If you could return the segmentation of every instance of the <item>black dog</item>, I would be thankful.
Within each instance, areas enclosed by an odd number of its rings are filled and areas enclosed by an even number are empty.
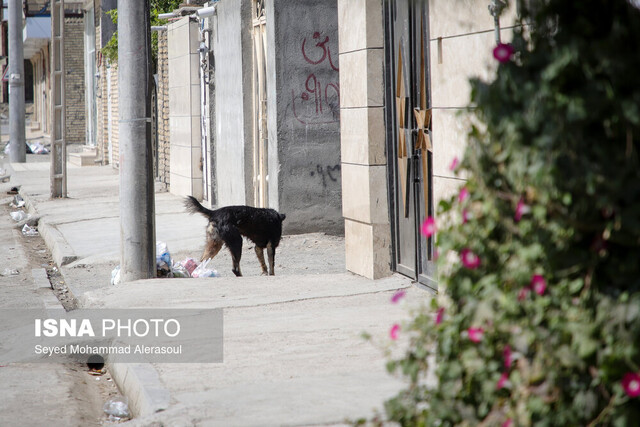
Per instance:
[[[239,265],[242,253],[242,236],[248,237],[255,245],[255,251],[262,268],[263,274],[267,275],[267,268],[264,257],[264,251],[266,247],[269,263],[268,275],[274,275],[274,262],[276,249],[280,242],[282,233],[282,223],[286,216],[272,209],[243,206],[232,206],[224,207],[214,210],[210,210],[204,207],[192,195],[185,199],[185,206],[190,213],[200,213],[206,216],[209,220],[207,228],[205,249],[201,260],[215,257],[225,243],[229,249],[233,262],[233,273],[237,276],[242,276]]]

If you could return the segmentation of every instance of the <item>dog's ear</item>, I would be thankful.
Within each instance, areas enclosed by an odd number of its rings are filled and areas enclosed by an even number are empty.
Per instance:
[[[279,217],[281,222],[283,222],[285,220],[286,216],[287,215],[279,213]]]

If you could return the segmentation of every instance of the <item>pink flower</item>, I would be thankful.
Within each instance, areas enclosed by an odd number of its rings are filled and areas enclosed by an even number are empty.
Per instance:
[[[467,209],[463,209],[462,212],[462,223],[464,224],[468,222],[469,218],[469,213]]]
[[[546,287],[547,286],[546,281],[542,275],[536,274],[532,276],[531,283],[531,287],[538,295],[542,295],[545,293]]]
[[[420,230],[422,235],[428,237],[432,236],[435,232],[436,230],[435,219],[432,217],[428,217],[423,222]]]
[[[512,366],[512,353],[511,349],[509,345],[506,345],[503,351],[504,363],[504,367],[508,369]]]
[[[501,63],[506,63],[510,60],[514,53],[514,47],[509,44],[500,43],[494,48],[493,53],[494,58]]]
[[[395,324],[391,327],[390,332],[390,338],[393,340],[397,340],[399,335],[399,333],[401,328],[399,324]]]
[[[521,288],[518,294],[518,301],[522,301],[526,299],[530,291],[530,287]]]
[[[504,373],[502,373],[502,374],[496,385],[496,389],[500,389],[504,387],[507,384],[509,376],[506,372]]]
[[[633,372],[629,372],[624,375],[622,381],[622,385],[624,390],[628,396],[633,398],[640,396],[640,374]]]
[[[502,427],[511,427],[513,424],[513,420],[510,418],[506,420],[502,425]]]
[[[469,198],[470,194],[467,188],[465,187],[463,187],[460,191],[458,197],[459,202],[462,203],[468,198]]]
[[[466,248],[461,251],[461,258],[463,266],[469,269],[474,269],[480,266],[480,258],[473,252],[470,249]]]
[[[444,312],[444,307],[440,307],[437,312],[436,318],[435,320],[435,324],[438,325],[442,323]]]
[[[453,172],[454,171],[456,170],[459,164],[459,159],[456,157],[454,157],[449,167],[449,170]]]
[[[484,331],[482,328],[470,328],[467,330],[468,336],[469,338],[472,342],[477,343],[481,342],[483,337]]]
[[[405,290],[397,290],[399,291],[395,292],[391,299],[391,302],[394,304],[398,303],[401,299],[405,296],[406,292]]]
[[[514,216],[514,219],[517,223],[522,218],[523,214],[527,212],[528,210],[528,206],[524,204],[523,200],[521,199],[520,199],[517,204]]]

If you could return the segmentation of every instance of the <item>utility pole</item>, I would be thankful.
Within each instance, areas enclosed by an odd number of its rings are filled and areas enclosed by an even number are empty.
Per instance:
[[[64,0],[51,0],[51,14],[50,79],[51,94],[50,99],[52,128],[51,133],[51,163],[50,170],[51,198],[67,198],[66,151],[66,125],[65,76],[64,31]]]
[[[22,0],[9,0],[9,26],[8,30],[9,42],[9,81],[10,147],[10,161],[16,163],[22,163],[26,162],[25,118],[25,91],[23,37],[23,29]]]
[[[119,84],[120,201],[121,275],[123,282],[156,277],[155,245],[155,214],[151,135],[151,62],[149,10],[149,0],[118,1],[118,62]]]

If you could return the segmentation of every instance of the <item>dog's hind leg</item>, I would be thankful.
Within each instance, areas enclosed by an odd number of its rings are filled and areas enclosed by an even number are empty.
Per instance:
[[[267,267],[264,256],[264,248],[258,247],[256,244],[255,249],[255,251],[258,259],[261,265],[263,275],[267,275],[268,274]]]
[[[214,258],[218,253],[221,249],[224,243],[221,238],[217,231],[216,227],[211,223],[207,227],[206,240],[205,249],[202,256],[201,261],[204,261],[210,258]]]
[[[242,252],[242,237],[240,233],[236,227],[232,225],[228,225],[219,230],[220,236],[229,249],[232,257],[233,265],[232,272],[237,276],[242,276],[240,268],[240,263]]]
[[[271,242],[270,241],[267,245],[267,252],[269,263],[269,275],[275,275],[274,270],[275,256],[276,248],[274,247],[273,246]]]

